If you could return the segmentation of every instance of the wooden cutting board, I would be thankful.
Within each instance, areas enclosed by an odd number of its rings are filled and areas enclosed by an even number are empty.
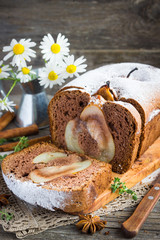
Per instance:
[[[113,180],[114,178],[115,177],[119,177],[122,182],[125,182],[127,187],[130,188],[132,187],[149,175],[160,167],[160,136],[154,143],[134,164],[130,170],[123,174],[119,174],[113,173]],[[118,193],[112,193],[110,187],[111,185],[96,199],[91,207],[80,213],[85,214],[87,214],[97,210],[113,200],[114,199],[119,196]]]

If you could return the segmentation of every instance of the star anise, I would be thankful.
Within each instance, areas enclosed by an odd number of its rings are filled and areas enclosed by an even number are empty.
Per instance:
[[[4,206],[8,204],[9,204],[9,200],[7,199],[11,196],[7,194],[0,194],[0,206]]]
[[[92,215],[79,215],[79,220],[80,220],[76,225],[77,228],[82,230],[83,233],[89,233],[94,234],[95,232],[100,230],[104,228],[107,222],[107,221],[100,220],[100,217],[98,216],[93,216],[92,218]]]

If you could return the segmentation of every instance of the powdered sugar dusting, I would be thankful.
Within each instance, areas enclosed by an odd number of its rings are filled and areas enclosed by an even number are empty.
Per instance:
[[[38,205],[53,211],[55,207],[56,208],[59,208],[63,210],[66,206],[66,199],[71,199],[72,195],[72,193],[70,192],[59,191],[53,190],[48,190],[39,185],[34,183],[31,181],[25,181],[23,182],[15,178],[13,174],[7,175],[6,177],[6,175],[2,173],[5,181],[8,187],[16,196],[25,201],[33,205]]]
[[[72,86],[82,87],[84,88],[86,92],[90,93],[91,95],[95,93],[96,93],[97,90],[109,80],[111,80],[116,77],[119,77],[125,79],[128,74],[130,71],[137,67],[138,69],[139,70],[133,72],[130,76],[131,77],[127,78],[128,82],[131,80],[137,80],[143,82],[155,82],[160,83],[160,69],[153,67],[149,65],[137,63],[120,63],[118,64],[112,64],[101,67],[94,70],[89,71],[72,81],[65,85],[65,87]]]
[[[148,119],[148,123],[149,122],[156,116],[160,113],[160,109],[155,109],[157,110],[153,110],[150,114]]]
[[[85,91],[92,95],[96,93],[99,88],[103,85],[105,85],[107,81],[110,81],[110,86],[116,94],[118,96],[118,100],[121,100],[121,98],[129,99],[133,99],[137,101],[141,106],[144,110],[145,116],[145,122],[148,122],[150,113],[151,112],[156,109],[158,109],[158,105],[160,93],[160,69],[148,65],[136,63],[122,63],[118,64],[113,64],[104,66],[88,72],[84,74],[72,81],[65,86],[76,86],[83,87]],[[129,78],[127,78],[128,73],[135,68],[139,69],[133,72],[132,72]]]
[[[99,96],[92,96],[88,104],[88,106],[91,102],[92,103],[99,106],[100,108],[104,106],[103,105],[106,101],[103,97]]]

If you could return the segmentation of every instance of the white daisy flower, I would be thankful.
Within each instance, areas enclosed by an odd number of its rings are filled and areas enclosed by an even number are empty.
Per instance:
[[[63,57],[68,55],[69,51],[68,45],[69,46],[70,44],[67,38],[65,38],[65,36],[60,33],[59,33],[57,37],[56,43],[53,38],[50,33],[49,34],[43,37],[43,38],[40,44],[41,44],[39,48],[42,49],[43,59],[45,59],[47,61],[49,60],[55,62],[53,61],[58,61],[60,63],[61,60],[62,62]]]
[[[47,63],[45,68],[41,69],[40,68],[39,75],[40,85],[43,86],[44,84],[44,88],[47,88],[49,86],[50,88],[54,87],[52,86],[58,84],[58,85],[62,85],[63,82],[64,84],[64,79],[62,73],[61,75],[62,71],[62,68],[59,66],[54,62],[50,62],[48,63]]]
[[[25,61],[31,61],[31,57],[36,57],[35,51],[30,48],[33,47],[37,44],[35,42],[31,42],[31,39],[21,39],[18,43],[17,40],[13,39],[10,44],[10,46],[7,46],[3,47],[3,52],[9,52],[4,58],[4,60],[6,60],[13,56],[13,58],[11,64],[13,66],[23,66],[25,65]]]
[[[2,66],[3,62],[4,61],[0,61],[0,79],[7,78],[10,74],[7,72],[11,70],[11,68],[9,68],[9,65]]]
[[[15,106],[16,104],[15,105],[13,101],[9,101],[9,100],[4,98],[3,101],[0,97],[0,109],[3,111],[4,110],[12,112],[14,111],[11,107]]]
[[[35,75],[37,74],[33,71],[31,71],[32,67],[33,66],[23,66],[25,67],[21,67],[21,70],[19,67],[20,72],[19,72],[16,77],[18,80],[19,78],[21,83],[25,83],[31,81],[32,79],[31,73],[32,74],[36,74]]]
[[[74,76],[78,77],[80,72],[81,73],[82,73],[86,71],[87,64],[83,64],[86,60],[83,56],[79,58],[76,60],[74,60],[74,55],[70,55],[64,59],[63,65],[62,65],[65,70],[64,74],[64,78],[68,78],[68,77],[72,78]]]

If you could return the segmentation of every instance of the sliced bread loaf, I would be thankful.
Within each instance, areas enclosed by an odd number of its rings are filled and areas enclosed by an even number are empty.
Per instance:
[[[11,191],[21,199],[31,204],[41,206],[48,209],[53,210],[57,208],[63,210],[63,211],[72,213],[79,212],[90,207],[94,201],[106,188],[110,184],[112,176],[111,167],[109,164],[95,160],[80,154],[76,154],[56,148],[53,144],[42,142],[27,148],[17,153],[14,153],[8,156],[3,160],[2,169],[4,180]]]

